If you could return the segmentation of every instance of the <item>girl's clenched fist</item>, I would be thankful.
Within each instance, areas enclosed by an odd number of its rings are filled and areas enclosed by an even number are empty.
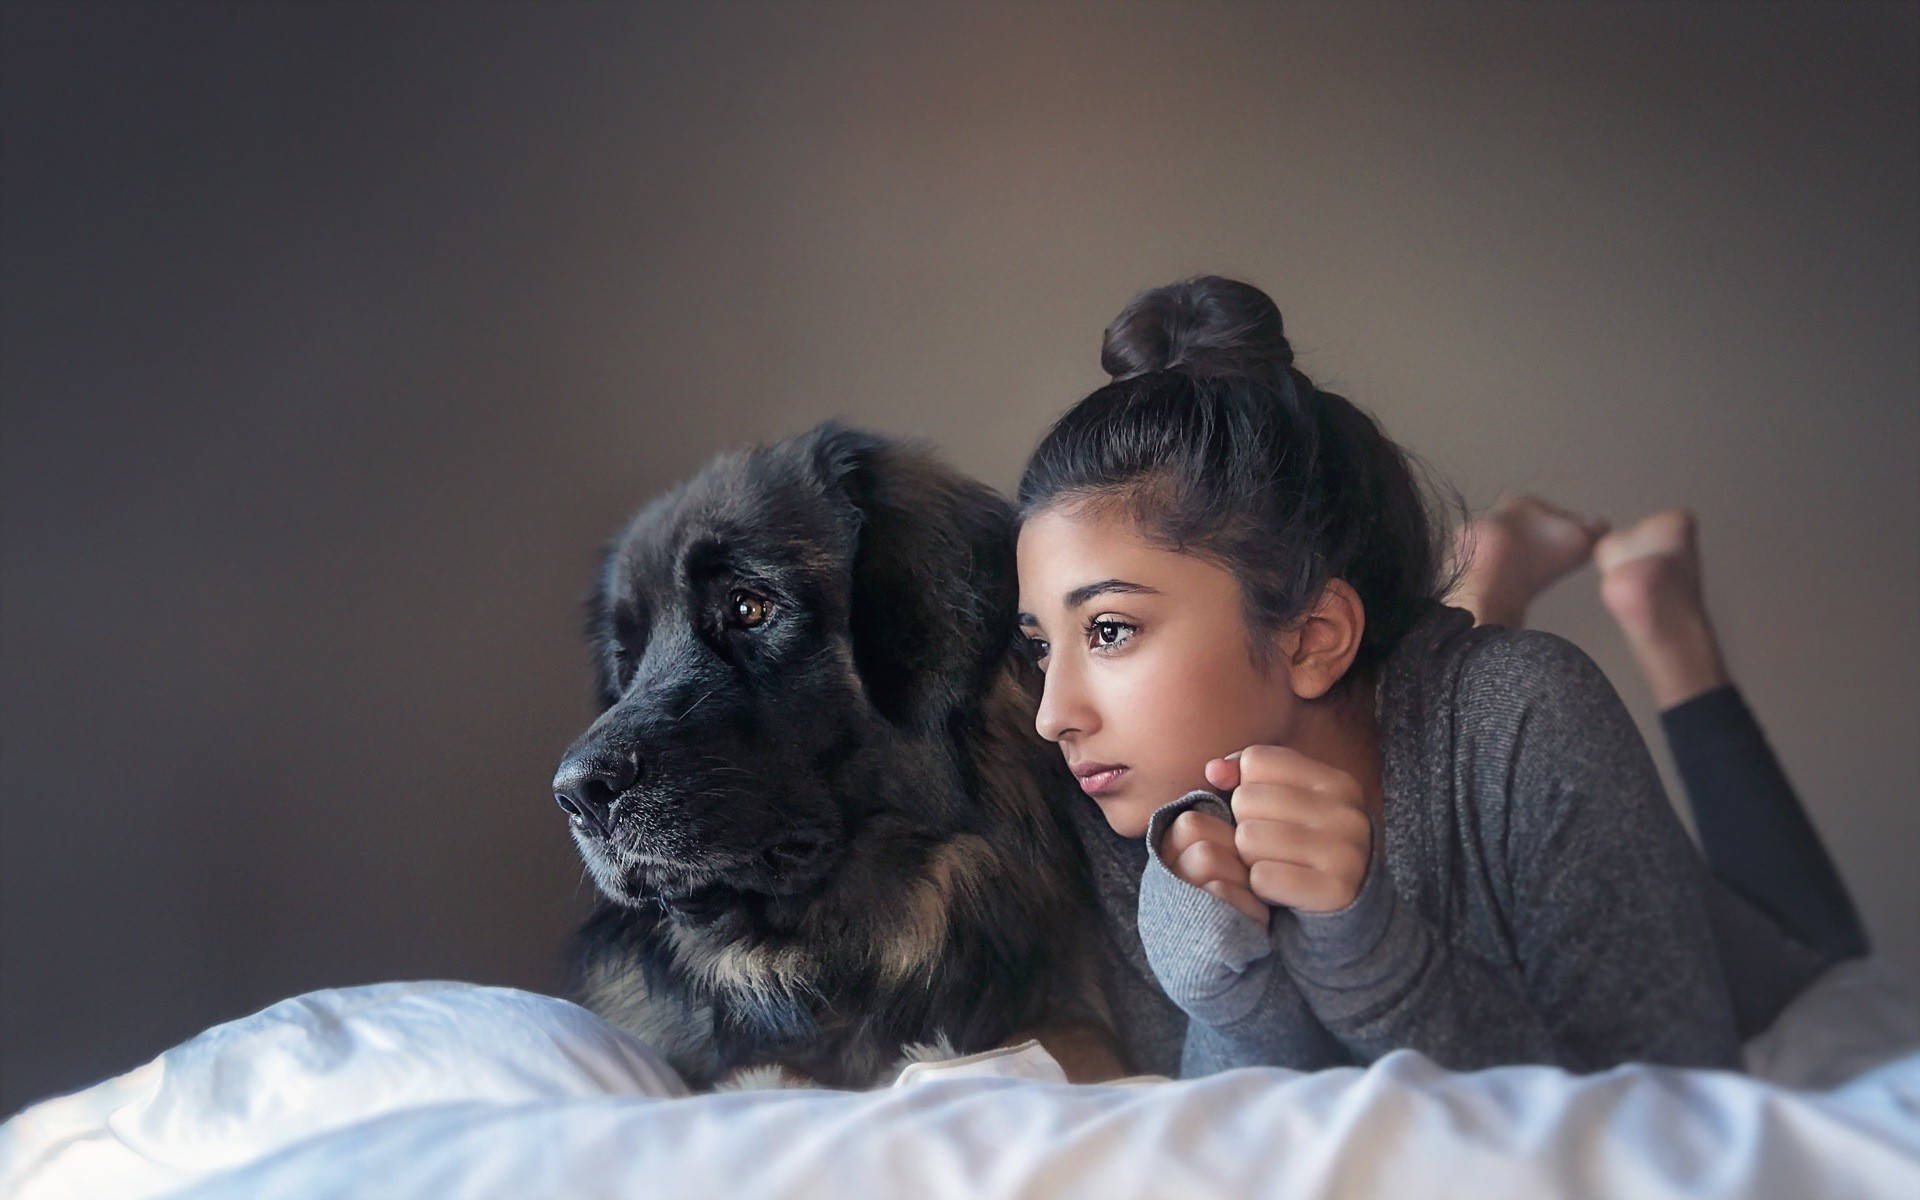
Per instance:
[[[1226,902],[1256,921],[1267,922],[1270,904],[1305,912],[1330,912],[1350,905],[1364,883],[1372,849],[1373,829],[1360,785],[1352,776],[1297,751],[1278,746],[1257,745],[1205,765],[1209,784],[1228,794],[1236,825],[1199,811],[1183,812],[1170,824],[1157,851],[1174,875]]]

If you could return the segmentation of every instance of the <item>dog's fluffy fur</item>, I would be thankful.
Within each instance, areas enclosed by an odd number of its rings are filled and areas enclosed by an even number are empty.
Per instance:
[[[910,1043],[942,1043],[967,1055],[1054,1021],[1101,1022],[1091,961],[1091,885],[1063,806],[1079,798],[1059,756],[1033,734],[1035,674],[1011,641],[1016,592],[1008,505],[994,492],[953,472],[920,448],[829,424],[776,445],[726,455],[642,510],[610,548],[588,607],[602,713],[563,760],[555,791],[603,784],[605,827],[576,816],[572,834],[604,899],[582,931],[577,994],[588,1007],[654,1044],[696,1088],[747,1068],[773,1066],[831,1086],[866,1086],[885,1079]]]

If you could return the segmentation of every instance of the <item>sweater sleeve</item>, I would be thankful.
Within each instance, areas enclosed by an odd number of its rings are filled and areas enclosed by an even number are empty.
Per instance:
[[[1391,888],[1383,886],[1336,914],[1303,914],[1274,930],[1283,958],[1317,1017],[1363,1061],[1400,1046],[1418,1049],[1450,1067],[1466,1069],[1525,1059],[1591,1071],[1629,1060],[1695,1066],[1738,1066],[1740,1047],[1707,916],[1704,867],[1668,804],[1649,754],[1608,680],[1577,647],[1549,635],[1528,633],[1490,644],[1465,674],[1453,702],[1458,756],[1468,763],[1461,803],[1481,830],[1486,869],[1495,873],[1517,971],[1500,968],[1449,942]]]
[[[1267,1062],[1293,1066],[1326,1065],[1309,1025],[1323,1028],[1352,1059],[1366,1063],[1398,1047],[1418,1050],[1449,1068],[1465,1070],[1513,1062],[1562,1063],[1549,1029],[1518,984],[1465,951],[1454,948],[1396,892],[1380,838],[1376,835],[1368,872],[1353,902],[1329,913],[1298,913],[1276,908],[1266,924],[1251,920],[1231,905],[1177,877],[1158,857],[1160,838],[1177,815],[1194,807],[1233,822],[1229,807],[1210,793],[1198,792],[1163,807],[1149,819],[1148,860],[1140,889],[1138,922],[1149,965],[1167,994],[1203,1032],[1226,1049],[1215,1066]]]
[[[1176,876],[1159,858],[1158,845],[1174,818],[1193,808],[1233,824],[1230,808],[1213,792],[1198,790],[1160,808],[1151,815],[1146,835],[1147,861],[1140,888],[1137,921],[1148,963],[1166,994],[1194,1020],[1218,1029],[1231,1029],[1252,1015],[1269,987],[1269,973],[1278,969],[1266,922],[1255,921],[1226,902]]]
[[[1139,892],[1137,919],[1143,950],[1161,989],[1190,1017],[1180,1067],[1184,1078],[1242,1066],[1272,1065],[1311,1070],[1351,1063],[1351,1055],[1316,1019],[1279,961],[1266,922],[1253,920],[1226,902],[1176,876],[1161,860],[1156,850],[1169,824],[1181,813],[1193,807],[1232,823],[1231,809],[1212,792],[1199,789],[1156,811],[1148,822],[1146,863]],[[1271,921],[1282,920],[1286,914],[1274,911]]]
[[[1398,1047],[1417,1050],[1452,1070],[1467,1070],[1518,1062],[1570,1065],[1556,1045],[1549,1025],[1511,974],[1452,944],[1396,892],[1378,835],[1366,879],[1352,903],[1337,912],[1277,914],[1272,935],[1283,962],[1316,1018],[1361,1062],[1369,1062]]]

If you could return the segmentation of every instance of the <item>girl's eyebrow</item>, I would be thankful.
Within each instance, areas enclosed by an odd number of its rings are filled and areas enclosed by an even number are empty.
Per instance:
[[[1158,590],[1143,584],[1112,578],[1081,586],[1066,594],[1065,603],[1068,610],[1072,610],[1101,595],[1116,593],[1152,595],[1159,595]],[[1039,622],[1034,614],[1027,612],[1019,612],[1016,618],[1018,626],[1038,626]]]
[[[1078,608],[1090,600],[1101,595],[1116,593],[1159,595],[1158,590],[1143,584],[1110,578],[1074,589],[1065,596],[1065,605],[1069,610]]]

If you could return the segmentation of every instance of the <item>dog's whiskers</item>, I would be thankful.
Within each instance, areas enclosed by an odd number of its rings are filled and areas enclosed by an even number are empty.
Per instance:
[[[696,708],[714,695],[718,689],[711,689],[693,702],[679,717],[675,718],[675,722],[683,721]]]
[[[755,778],[753,773],[727,760],[711,754],[702,754],[701,759],[702,764],[713,764],[716,772],[723,772],[741,776],[751,779]]]

